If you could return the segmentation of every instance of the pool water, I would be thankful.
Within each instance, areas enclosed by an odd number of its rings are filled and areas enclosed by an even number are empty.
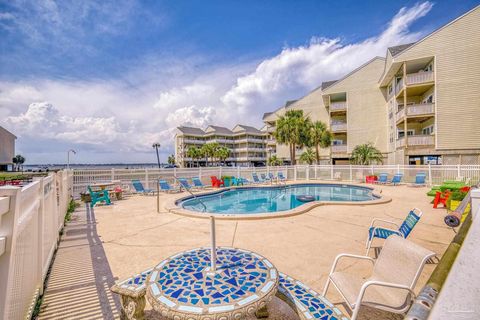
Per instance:
[[[192,197],[186,198],[177,202],[178,205],[185,209],[198,212],[203,212],[225,214],[248,214],[267,213],[291,210],[306,203],[298,200],[297,196],[311,196],[317,201],[361,202],[379,199],[372,192],[370,188],[348,185],[326,184],[309,184],[307,185],[296,185],[264,187],[252,187],[231,189],[227,189],[213,194],[197,196],[197,199]]]

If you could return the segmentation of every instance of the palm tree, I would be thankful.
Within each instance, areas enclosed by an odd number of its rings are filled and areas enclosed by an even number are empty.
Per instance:
[[[208,143],[203,145],[202,148],[202,152],[206,159],[206,163],[208,167],[208,164],[209,158],[212,158],[212,162],[213,161],[213,157],[215,157],[215,152],[220,146],[219,144],[215,142],[216,143]]]
[[[229,157],[230,153],[230,150],[227,148],[222,146],[222,147],[217,148],[215,151],[215,157],[219,159],[220,162],[225,162],[225,160]]]
[[[329,131],[324,123],[320,121],[315,121],[311,126],[309,131],[310,137],[310,146],[315,146],[315,152],[316,164],[318,165],[320,161],[319,148],[327,148],[331,146],[332,140],[332,135],[330,131]]]
[[[302,147],[309,143],[309,134],[308,130],[311,123],[310,119],[303,114],[303,110],[289,110],[277,120],[275,132],[273,134],[276,140],[280,143],[289,145],[290,156],[292,165],[295,165],[296,161],[296,147]]]
[[[159,154],[158,150],[160,147],[160,143],[157,142],[152,144],[152,149],[153,147],[156,151],[157,161],[159,169],[161,167],[159,158]]]
[[[381,152],[370,142],[369,143],[358,145],[353,149],[351,157],[351,161],[353,164],[364,165],[369,165],[374,163],[378,163],[383,164],[383,156]]]
[[[12,162],[15,164],[14,169],[15,167],[14,171],[17,171],[22,167],[23,163],[27,160],[22,155],[18,154],[12,159]]]
[[[309,164],[310,165],[315,161],[316,157],[316,156],[312,148],[308,148],[301,154],[300,159],[301,161]]]
[[[190,167],[192,166],[193,162],[199,158],[200,150],[198,147],[192,146],[190,147],[189,147],[185,155],[193,160],[190,162]],[[198,163],[197,161],[197,165],[198,167]]]
[[[175,157],[173,154],[167,157],[169,158],[167,160],[168,164],[173,165],[175,165]]]
[[[281,161],[276,155],[272,155],[267,161],[268,165],[273,166],[277,166],[281,165],[282,162]]]

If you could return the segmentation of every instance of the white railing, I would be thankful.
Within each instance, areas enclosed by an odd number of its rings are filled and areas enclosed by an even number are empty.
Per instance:
[[[254,143],[266,143],[266,139],[252,138],[242,138],[234,141],[234,143],[238,144],[239,143],[253,142]]]
[[[0,319],[30,319],[37,298],[43,291],[43,284],[59,239],[59,231],[63,226],[64,218],[72,190],[72,172],[64,172],[52,173],[47,177],[39,178],[22,188],[18,187],[0,187]]]
[[[307,179],[333,179],[339,171],[342,180],[349,181],[361,180],[366,175],[377,174],[385,172],[391,175],[400,172],[404,174],[403,182],[415,182],[415,174],[419,172],[426,172],[429,184],[436,184],[448,180],[452,180],[462,177],[471,179],[472,184],[480,181],[480,165],[413,165],[409,166],[397,165],[381,165],[367,166],[345,165],[314,165],[308,166],[298,165],[296,166],[266,167],[204,167],[165,169],[120,169],[100,170],[96,169],[74,170],[73,179],[74,196],[79,198],[79,193],[86,191],[86,186],[95,182],[108,182],[114,180],[120,180],[123,185],[130,185],[132,179],[139,179],[150,188],[154,188],[156,180],[160,178],[175,183],[173,176],[189,178],[194,177],[200,177],[205,184],[210,184],[210,176],[214,175],[218,177],[226,175],[231,175],[251,179],[251,172],[264,173],[271,171],[275,173],[279,171],[283,172],[286,178],[290,180]],[[339,145],[331,147],[343,147],[346,153],[346,146]],[[266,158],[260,158],[264,162]],[[251,160],[252,156],[247,158]]]
[[[434,80],[434,72],[432,71],[430,72],[421,72],[409,74],[407,74],[406,81],[407,85],[420,84],[420,83],[433,82]]]
[[[347,123],[332,123],[331,126],[331,130],[332,132],[345,131],[347,130]]]
[[[207,143],[203,140],[186,139],[185,139],[184,138],[183,143],[190,144],[204,144]]]
[[[408,142],[408,146],[424,146],[433,145],[435,144],[435,140],[433,135],[409,135],[407,140]],[[405,137],[403,137],[397,140],[397,147],[404,147],[405,145]]]
[[[330,105],[330,110],[333,111],[342,111],[347,109],[347,105],[346,101],[341,101],[339,102],[331,102]]]
[[[332,152],[337,153],[346,153],[347,151],[347,145],[334,145],[330,148],[332,148]]]
[[[434,103],[427,103],[423,104],[415,104],[407,105],[406,112],[407,112],[407,116],[411,116],[424,115],[434,114]],[[405,107],[398,112],[397,113],[397,121],[405,116]],[[404,105],[399,105],[400,108]]]

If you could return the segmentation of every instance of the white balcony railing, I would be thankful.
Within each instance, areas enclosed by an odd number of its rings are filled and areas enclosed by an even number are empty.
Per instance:
[[[347,151],[347,145],[332,145],[332,152],[337,153],[346,153]]]
[[[435,144],[435,140],[433,135],[412,135],[407,137],[408,145],[409,146],[426,146],[433,145]],[[405,145],[405,137],[401,137],[403,138],[397,139],[397,147],[404,147]]]
[[[409,116],[429,115],[434,114],[435,110],[434,111],[435,106],[434,103],[428,103],[424,104],[417,104],[407,105],[406,109],[404,108],[397,112],[396,117],[397,121],[401,119],[405,116],[405,109],[406,111],[406,115]],[[404,105],[398,105],[401,107]]]
[[[330,110],[333,111],[342,111],[347,109],[347,105],[346,101],[340,101],[338,102],[331,102],[330,105]]]
[[[190,144],[203,144],[206,142],[203,140],[201,140],[187,139],[182,140],[185,142],[183,143]]]
[[[407,85],[419,84],[423,83],[432,82],[434,81],[434,73],[435,72],[432,71],[428,72],[421,72],[409,74],[408,73],[406,79]]]
[[[234,151],[237,152],[265,152],[266,150],[265,148],[249,147],[244,147],[240,148],[235,148]]]
[[[265,139],[253,138],[242,138],[234,141],[234,143],[244,143],[248,142],[259,143],[265,143],[266,141]]]
[[[346,131],[347,129],[347,124],[345,123],[332,123],[331,126],[331,131],[333,132]]]

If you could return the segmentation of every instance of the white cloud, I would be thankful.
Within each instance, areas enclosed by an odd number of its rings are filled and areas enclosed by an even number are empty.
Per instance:
[[[207,69],[193,67],[202,63],[201,57],[193,57],[191,61],[170,61],[164,66],[153,58],[149,58],[146,65],[133,64],[125,71],[123,79],[89,80],[37,79],[21,81],[0,81],[0,123],[21,137],[19,144],[25,151],[37,145],[38,139],[51,141],[63,148],[67,145],[92,150],[85,154],[84,162],[106,161],[105,153],[110,153],[111,161],[128,159],[132,161],[155,161],[151,157],[151,142],[161,142],[163,155],[173,152],[173,138],[176,126],[185,125],[204,127],[209,124],[232,126],[237,123],[242,123],[260,126],[262,113],[270,111],[282,104],[285,100],[297,98],[327,80],[337,79],[377,55],[384,56],[388,47],[418,40],[421,34],[410,32],[408,27],[417,19],[428,13],[432,6],[429,1],[407,8],[402,8],[379,35],[356,43],[344,44],[341,39],[313,38],[304,46],[285,48],[277,55],[255,64],[251,62],[239,65],[214,65]],[[29,155],[29,159],[43,161],[46,156]],[[104,152],[100,156],[94,152]]]

